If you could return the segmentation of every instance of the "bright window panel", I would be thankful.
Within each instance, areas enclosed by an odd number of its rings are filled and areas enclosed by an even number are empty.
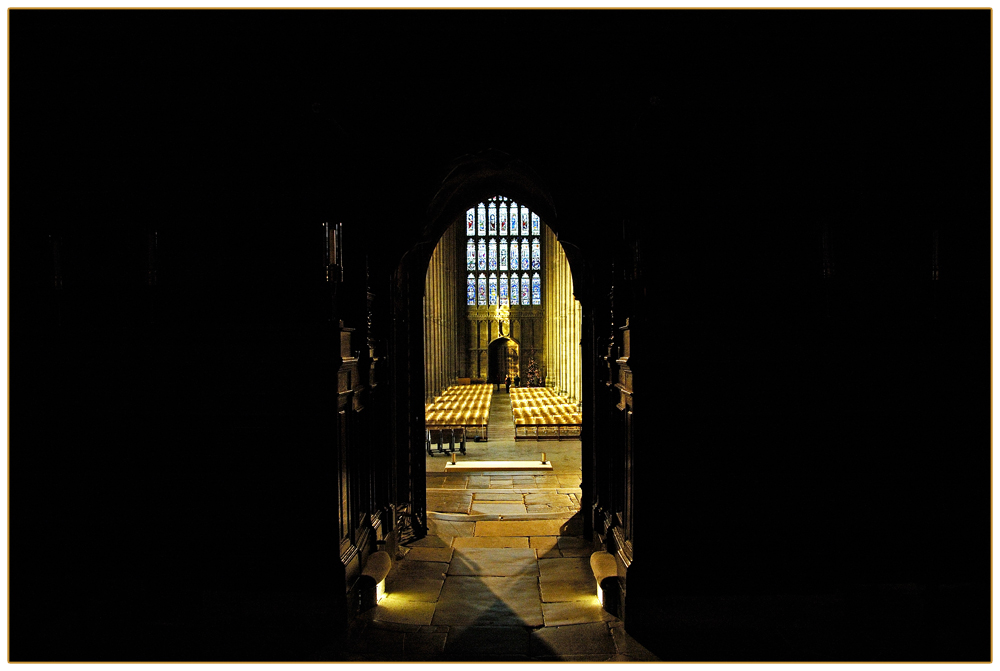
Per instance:
[[[480,274],[478,281],[478,305],[487,305],[487,283],[485,275]]]
[[[521,270],[528,270],[530,262],[529,251],[529,243],[527,237],[521,241],[520,266]]]
[[[540,305],[541,301],[541,282],[539,274],[535,273],[532,280],[531,293],[532,291],[532,305]]]
[[[469,274],[467,280],[467,305],[472,306],[476,306],[476,286],[475,279],[473,274]]]
[[[516,203],[511,203],[510,210],[510,235],[517,235],[518,229],[518,209]]]
[[[528,207],[522,206],[520,219],[521,223],[521,235],[529,235],[529,212]]]
[[[516,240],[512,239],[510,242],[510,270],[518,270],[520,262],[519,257],[518,244]]]
[[[511,305],[519,305],[519,279],[517,275],[513,274],[510,280],[510,289]]]
[[[502,237],[508,235],[508,212],[506,203],[500,203],[498,208],[499,222],[499,233]]]
[[[491,202],[488,209],[488,227],[489,235],[497,236],[497,219],[496,204]]]
[[[489,255],[488,260],[489,266],[489,270],[497,270],[498,259],[497,244],[496,240],[489,240]]]
[[[540,270],[540,242],[538,238],[536,238],[532,241],[531,248],[531,262],[533,270]]]
[[[500,275],[499,286],[500,305],[509,305],[508,281],[508,277],[505,273]]]
[[[521,304],[526,306],[531,304],[530,288],[530,282],[528,274],[523,274],[521,281]]]
[[[499,254],[500,270],[504,271],[508,269],[508,246],[506,240],[501,240],[499,248]]]
[[[474,208],[470,208],[467,212],[467,218],[466,222],[467,232],[467,236],[475,236],[475,213]]]
[[[497,305],[498,301],[498,286],[497,279],[496,275],[491,275],[489,279],[489,305]]]
[[[484,239],[480,239],[478,243],[478,270],[486,270],[487,258],[486,246],[486,242]]]
[[[540,236],[540,221],[539,217],[536,213],[532,213],[531,218],[531,235],[536,236]]]
[[[478,207],[478,235],[482,236],[486,235],[486,211],[484,203],[480,203]]]
[[[476,255],[476,245],[474,240],[470,239],[467,243],[467,270],[476,270],[477,266]]]

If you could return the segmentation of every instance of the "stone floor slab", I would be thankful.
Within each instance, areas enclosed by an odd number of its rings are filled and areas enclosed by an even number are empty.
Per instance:
[[[429,535],[424,537],[407,543],[406,548],[444,548],[451,547],[453,539],[451,536],[441,536]]]
[[[574,537],[560,537],[558,540],[558,547],[563,557],[585,557],[589,558],[593,552],[592,543],[586,539]]]
[[[618,654],[628,656],[630,660],[639,661],[658,661],[657,657],[628,634],[623,627],[613,626],[610,629]]]
[[[443,653],[448,634],[444,632],[417,631],[419,632],[404,633],[403,650],[408,659],[436,658]]]
[[[453,549],[449,547],[438,548],[434,547],[412,547],[406,556],[406,560],[411,561],[419,561],[440,562],[447,563],[451,561]]]
[[[538,505],[542,504],[554,506],[561,506],[568,507],[573,505],[574,501],[569,495],[556,493],[542,492],[529,493],[524,495],[524,501],[526,505]]]
[[[519,626],[538,627],[544,624],[536,576],[492,577],[463,576],[448,576],[434,613],[433,625],[483,626]]]
[[[504,536],[490,537],[464,537],[454,538],[453,547],[458,548],[529,548],[529,539],[526,537],[502,537]]]
[[[540,587],[543,601],[547,603],[582,600],[586,601],[596,596],[596,583],[589,564],[589,558],[577,558],[561,558],[539,559],[538,564],[540,579]]]
[[[395,580],[404,579],[426,579],[443,580],[449,566],[448,563],[441,562],[411,561],[404,560],[395,564],[390,571],[387,581],[387,584]]]
[[[499,576],[538,575],[538,569],[535,551],[531,549],[515,548],[463,548],[454,550],[454,555],[448,569],[448,576]]]
[[[398,573],[386,580],[386,593],[391,595],[395,598],[411,601],[415,601],[433,603],[437,601],[444,583],[444,578],[438,579],[412,577],[404,573]]]
[[[482,503],[478,502],[472,502],[471,514],[506,515],[525,514],[527,511],[523,503],[507,502],[499,502],[495,503],[487,502]]]
[[[610,621],[615,617],[607,612],[594,595],[592,601],[587,600],[549,603],[542,603],[543,615],[546,627]]]
[[[539,537],[530,537],[529,546],[536,550],[537,557],[540,559],[547,558],[559,558],[562,556],[558,547],[558,541],[560,537],[556,536],[543,536]]]
[[[449,659],[458,657],[468,660],[481,660],[498,656],[519,655],[527,657],[529,646],[529,630],[521,626],[498,627],[478,626],[452,626],[450,630],[445,647],[445,652]]]
[[[459,522],[436,519],[432,517],[428,517],[427,523],[428,527],[428,533],[439,536],[466,537],[475,535],[476,522]]]
[[[472,503],[472,493],[465,491],[443,490],[427,491],[427,507],[428,511],[444,513],[460,513],[467,514]]]
[[[583,624],[542,628],[531,633],[529,653],[533,658],[551,654],[560,656],[567,655],[603,655],[610,656],[617,653],[612,636],[606,624],[601,622]]]
[[[390,593],[385,596],[374,609],[373,621],[378,622],[387,622],[412,625],[430,625],[436,608],[434,603],[413,601],[396,597]]]
[[[498,521],[482,521],[475,523],[475,536],[558,536],[564,533],[563,527],[567,523],[564,519],[548,519],[544,520]]]
[[[479,491],[474,493],[474,505],[481,502],[505,502],[514,501],[523,503],[524,495],[519,493],[489,490]]]

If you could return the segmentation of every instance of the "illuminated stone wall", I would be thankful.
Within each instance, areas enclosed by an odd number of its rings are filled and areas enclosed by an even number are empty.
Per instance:
[[[574,298],[571,272],[564,250],[551,229],[544,227],[543,260],[546,271],[543,287],[543,305],[545,309],[545,330],[544,351],[546,386],[552,387],[559,393],[579,402],[582,396],[582,363],[580,343],[581,339],[582,311],[580,303]]]
[[[427,273],[424,307],[424,338],[425,396],[430,400],[459,378],[487,381],[489,377],[489,347],[498,337],[507,337],[516,342],[519,356],[518,364],[523,384],[527,384],[527,372],[531,358],[537,362],[543,383],[569,398],[579,401],[582,395],[582,362],[580,346],[582,312],[580,304],[573,296],[573,283],[565,252],[548,226],[542,228],[542,306],[509,306],[509,325],[505,323],[501,334],[495,306],[466,306],[463,273],[465,248],[459,242],[464,232],[460,224],[449,228],[435,249]]]
[[[425,395],[428,400],[438,395],[461,375],[459,356],[461,321],[459,317],[459,279],[455,264],[458,228],[452,225],[444,234],[435,249],[427,271],[424,298],[424,349]]]

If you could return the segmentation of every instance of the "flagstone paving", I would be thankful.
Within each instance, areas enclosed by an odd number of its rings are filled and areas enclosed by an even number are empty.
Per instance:
[[[427,456],[427,487],[428,535],[403,546],[386,580],[386,595],[375,607],[361,614],[352,625],[346,661],[624,662],[658,660],[624,631],[623,622],[603,609],[596,596],[596,584],[588,562],[594,547],[582,535],[580,441],[514,441],[508,397],[494,392],[488,442],[468,442],[466,454],[455,458],[468,461],[539,459],[543,451],[553,466],[553,471],[444,473],[449,456]]]

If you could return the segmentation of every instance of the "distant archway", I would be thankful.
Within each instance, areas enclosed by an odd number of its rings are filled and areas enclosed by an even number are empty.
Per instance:
[[[489,368],[489,379],[496,384],[504,385],[508,376],[512,381],[520,377],[520,368],[519,361],[520,351],[519,344],[511,338],[505,337],[499,337],[490,343],[488,352]]]
[[[408,516],[417,535],[425,533],[427,523],[424,406],[426,394],[434,391],[425,380],[423,367],[413,364],[425,359],[424,337],[427,320],[424,312],[426,293],[443,284],[440,280],[432,286],[427,279],[432,257],[439,242],[453,224],[466,221],[468,208],[502,194],[518,203],[528,203],[554,235],[552,247],[562,249],[568,264],[564,276],[573,280],[573,295],[581,304],[588,299],[591,284],[584,270],[586,264],[580,249],[562,238],[554,203],[542,180],[529,166],[502,152],[490,150],[460,158],[453,165],[425,211],[422,230],[402,257],[393,282],[392,313],[393,333],[392,340],[394,393],[399,411],[394,416],[393,427],[399,464],[399,493],[409,509]],[[534,351],[520,340],[516,328],[500,337],[493,305],[485,304],[483,359],[488,359],[490,343],[508,335],[517,343],[520,357],[518,367],[524,386],[528,370],[535,362]],[[593,449],[592,432],[586,430],[589,420],[584,408],[581,456],[583,466],[582,509],[588,511],[593,500],[591,461]],[[483,360],[483,365],[470,372],[471,382],[487,377],[489,363]],[[583,360],[588,360],[587,337],[577,338]],[[585,535],[590,533],[589,517],[584,516]],[[479,283],[477,267],[476,298],[478,305]],[[491,286],[487,275],[487,296]],[[585,377],[584,385],[593,383]],[[464,259],[464,244],[460,249]]]

